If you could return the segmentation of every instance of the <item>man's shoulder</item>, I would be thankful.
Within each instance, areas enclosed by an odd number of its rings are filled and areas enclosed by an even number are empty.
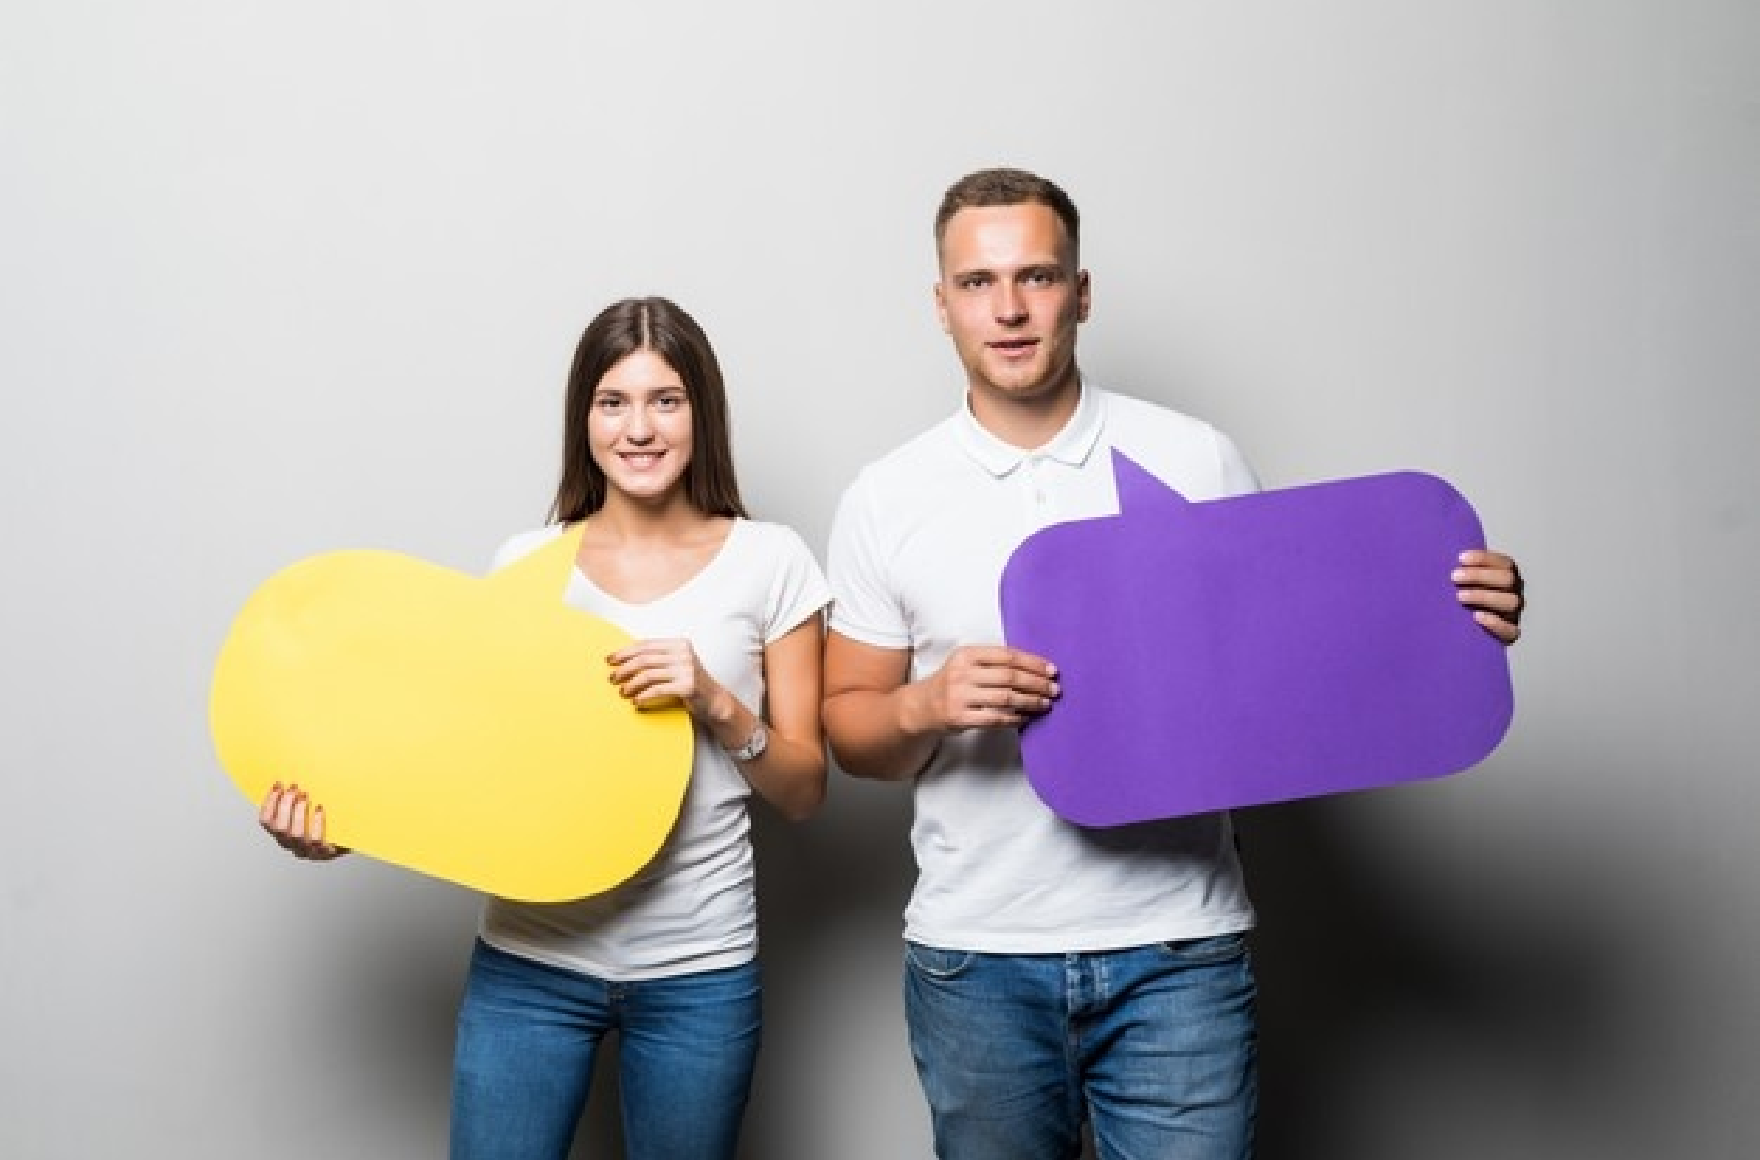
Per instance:
[[[1113,390],[1096,387],[1105,405],[1108,425],[1113,434],[1145,429],[1152,431],[1191,435],[1213,435],[1218,430],[1206,420],[1170,406]]]
[[[1107,442],[1190,499],[1211,498],[1258,490],[1258,483],[1251,468],[1231,438],[1208,421],[1167,406],[1131,396],[1105,392]]]

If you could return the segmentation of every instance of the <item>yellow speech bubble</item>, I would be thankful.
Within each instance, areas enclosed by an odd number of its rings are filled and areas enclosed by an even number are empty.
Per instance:
[[[327,839],[389,862],[501,896],[528,901],[561,901],[601,892],[625,880],[655,855],[678,817],[692,762],[692,727],[683,709],[638,710],[612,687],[604,658],[631,638],[619,629],[561,600],[580,539],[576,529],[484,579],[388,551],[347,551],[311,557],[280,572],[253,593],[235,620],[216,662],[210,702],[210,728],[220,764],[248,799],[259,803],[274,782],[296,782],[326,811]]]

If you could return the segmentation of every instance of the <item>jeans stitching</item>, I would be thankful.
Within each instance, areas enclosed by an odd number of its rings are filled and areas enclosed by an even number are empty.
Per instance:
[[[953,951],[906,943],[906,962],[913,970],[930,979],[943,981],[955,979],[967,971],[973,960],[973,952]],[[945,965],[925,960],[931,956],[947,955],[949,960]]]

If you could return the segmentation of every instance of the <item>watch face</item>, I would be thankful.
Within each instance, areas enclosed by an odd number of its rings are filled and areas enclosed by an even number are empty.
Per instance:
[[[753,731],[746,743],[732,754],[735,760],[743,762],[754,760],[763,754],[768,744],[768,731],[761,719],[755,726]]]

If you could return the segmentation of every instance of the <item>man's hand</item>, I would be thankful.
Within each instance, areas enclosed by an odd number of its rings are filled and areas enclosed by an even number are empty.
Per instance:
[[[1472,610],[1476,621],[1504,644],[1513,644],[1520,636],[1520,621],[1526,605],[1523,580],[1516,562],[1509,556],[1491,550],[1472,550],[1460,554],[1459,565],[1450,576],[1457,587],[1457,595],[1462,604]]]
[[[975,728],[1016,727],[1049,709],[1060,691],[1054,664],[1036,655],[1004,646],[961,646],[952,651],[940,670],[922,681],[915,697],[921,725],[942,733]]]

